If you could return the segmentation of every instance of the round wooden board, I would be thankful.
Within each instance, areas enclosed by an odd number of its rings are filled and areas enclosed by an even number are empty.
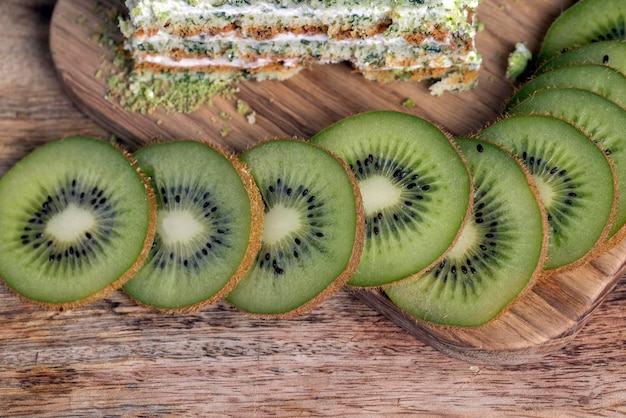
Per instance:
[[[95,8],[93,3],[76,0],[59,0],[54,11],[50,35],[52,58],[65,89],[80,109],[120,139],[131,149],[154,139],[189,138],[208,140],[238,151],[269,137],[309,137],[331,123],[357,112],[378,109],[395,109],[426,118],[454,135],[468,135],[497,118],[516,85],[504,77],[507,56],[517,42],[524,40],[533,51],[538,49],[543,33],[556,16],[574,2],[550,0],[538,3],[486,0],[479,6],[478,17],[486,26],[476,40],[484,61],[477,87],[474,91],[433,97],[429,93],[427,83],[402,83],[383,85],[367,81],[345,65],[317,66],[283,82],[252,82],[241,84],[237,96],[256,112],[256,122],[251,125],[243,115],[237,113],[234,100],[216,97],[211,106],[204,106],[192,113],[167,113],[161,110],[148,114],[127,112],[117,103],[106,98],[107,88],[105,78],[96,75],[111,65],[109,47],[94,39],[111,16],[124,10],[120,0],[101,0]],[[622,242],[590,263],[569,273],[545,277],[496,320],[481,328],[465,329],[439,327],[417,321],[399,311],[382,293],[354,290],[357,296],[421,340],[454,357],[480,362],[514,364],[531,361],[567,344],[614,286],[626,267],[626,243]],[[409,108],[401,105],[409,98],[417,105]],[[222,135],[224,128],[228,128],[228,135]]]

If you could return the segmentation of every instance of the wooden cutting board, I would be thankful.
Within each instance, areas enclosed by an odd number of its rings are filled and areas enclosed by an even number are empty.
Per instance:
[[[241,84],[238,96],[256,112],[256,122],[250,125],[246,118],[236,112],[234,101],[216,98],[212,106],[202,108],[191,114],[168,114],[162,110],[146,115],[126,112],[116,103],[106,100],[106,75],[110,61],[109,48],[94,37],[123,10],[123,0],[99,0],[100,6],[94,8],[93,3],[76,0],[58,0],[51,25],[51,47],[53,60],[68,91],[82,110],[124,140],[138,145],[152,138],[192,138],[205,139],[240,150],[264,138],[278,136],[308,138],[330,123],[357,112],[378,109],[395,109],[425,117],[456,135],[463,135],[476,130],[498,117],[515,85],[504,77],[507,57],[517,41],[526,41],[531,48],[537,49],[542,35],[550,23],[573,0],[555,0],[532,2],[485,0],[479,7],[478,18],[486,27],[478,36],[478,47],[484,59],[478,88],[469,93],[449,94],[436,98],[430,95],[427,83],[400,83],[384,85],[368,81],[353,72],[348,65],[317,66],[283,82],[251,82]],[[412,109],[402,105],[409,98],[417,104]],[[224,138],[221,133],[226,124],[229,132]],[[112,28],[120,39],[117,28]],[[224,119],[224,114],[233,119]]]
[[[109,71],[112,59],[109,48],[97,36],[108,22],[123,10],[119,0],[102,0],[96,8],[91,2],[75,0],[59,0],[54,11],[50,32],[52,57],[64,87],[80,109],[119,138],[131,149],[156,138],[193,138],[207,140],[239,151],[265,138],[279,136],[308,138],[329,124],[357,112],[378,109],[396,109],[426,118],[454,135],[467,135],[496,119],[516,86],[504,77],[507,56],[517,42],[524,40],[533,51],[538,49],[543,33],[556,16],[574,1],[555,1],[529,2],[485,0],[479,7],[478,18],[486,27],[478,36],[477,43],[484,60],[477,88],[470,92],[433,97],[429,93],[427,83],[402,83],[383,85],[367,81],[345,65],[317,66],[283,82],[241,83],[237,97],[257,113],[253,124],[236,111],[235,100],[216,97],[211,106],[205,106],[190,114],[170,113],[160,110],[147,114],[127,112],[117,103],[106,98],[107,88],[103,72]],[[513,364],[529,362],[567,344],[614,286],[626,267],[626,243],[622,242],[587,265],[569,273],[549,276],[542,279],[498,319],[480,328],[466,329],[442,327],[418,321],[401,313],[382,293],[357,290],[353,293],[419,339],[454,357],[488,363]],[[409,98],[417,104],[409,109],[402,104]]]

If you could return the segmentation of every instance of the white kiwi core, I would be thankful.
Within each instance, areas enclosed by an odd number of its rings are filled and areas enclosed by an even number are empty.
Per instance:
[[[546,208],[550,207],[555,197],[555,192],[553,188],[549,185],[545,179],[539,176],[533,176],[542,202]]]
[[[164,243],[172,245],[171,244],[186,242],[204,230],[204,226],[190,213],[186,211],[170,211],[168,212],[159,213],[157,231]]]
[[[374,215],[382,210],[395,205],[401,199],[402,190],[392,183],[387,177],[381,176],[373,176],[359,182],[359,186],[366,215]]]
[[[301,217],[297,210],[285,206],[280,204],[277,204],[270,209],[265,215],[264,220],[264,227],[262,240],[269,245],[277,242],[299,229],[301,224]]]
[[[96,222],[92,213],[88,210],[82,208],[74,204],[69,204],[63,211],[52,217],[48,222],[45,229],[45,234],[49,234],[53,236],[61,242],[73,242],[83,235],[93,227]]]
[[[462,231],[456,242],[449,251],[448,256],[453,259],[460,259],[463,255],[470,251],[472,247],[474,247],[480,243],[479,231],[475,223],[471,222],[467,222],[464,226]]]

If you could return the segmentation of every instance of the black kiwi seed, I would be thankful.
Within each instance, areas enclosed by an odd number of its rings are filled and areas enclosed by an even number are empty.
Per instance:
[[[372,238],[397,233],[401,230],[415,228],[415,222],[421,219],[421,212],[425,210],[426,205],[430,200],[429,191],[433,191],[437,188],[431,188],[427,175],[423,177],[413,169],[405,167],[390,159],[386,159],[369,154],[363,158],[357,159],[355,163],[350,166],[359,183],[374,175],[381,175],[391,179],[399,189],[408,191],[403,194],[404,200],[403,205],[386,208],[374,214],[366,214],[366,238]]]
[[[545,178],[547,182],[553,185],[553,189],[563,197],[558,203],[547,209],[547,215],[550,222],[550,228],[553,233],[558,234],[560,230],[567,227],[568,214],[573,206],[577,206],[577,200],[578,196],[575,191],[577,187],[576,182],[568,175],[567,170],[555,166],[551,166],[540,158],[530,154],[530,151],[522,151],[521,155],[521,159],[534,175]]]
[[[363,246],[363,210],[356,182],[344,162],[322,148],[303,141],[288,139],[274,139],[262,142],[243,153],[241,158],[248,166],[261,193],[265,212],[263,222],[259,227],[263,232],[261,247],[250,270],[237,286],[227,295],[226,300],[241,310],[253,315],[264,317],[284,317],[298,314],[313,308],[343,286],[356,270]]]
[[[115,210],[109,202],[108,193],[91,184],[85,184],[74,179],[64,181],[56,191],[52,191],[47,197],[34,207],[34,211],[23,227],[22,245],[32,247],[35,251],[36,256],[46,259],[52,264],[58,264],[63,260],[74,261],[81,258],[88,260],[96,256],[102,249],[103,243],[110,239],[111,232],[115,229]],[[74,206],[94,214],[94,219],[98,219],[97,224],[80,236],[69,242],[61,240],[46,231],[47,226],[50,220],[62,213],[70,206]]]
[[[282,276],[289,265],[304,254],[309,254],[311,247],[324,252],[324,234],[321,229],[324,223],[323,219],[327,215],[326,204],[302,184],[292,185],[278,177],[273,183],[268,185],[265,192],[261,194],[266,207],[271,208],[277,205],[295,208],[304,208],[305,216],[308,220],[304,230],[300,231],[291,239],[291,243],[286,243],[288,248],[263,244],[261,250],[255,259],[258,267],[272,273],[276,276]]]
[[[32,152],[5,174],[0,181],[0,235],[0,275],[15,292],[48,308],[61,309],[76,307],[104,296],[124,283],[135,273],[147,256],[156,226],[156,208],[154,195],[147,179],[125,152],[107,142],[85,137],[69,137],[50,142]],[[29,179],[29,187],[24,186]]]
[[[151,144],[134,153],[139,165],[149,173],[156,193],[159,220],[156,233],[146,262],[136,275],[124,285],[123,289],[137,302],[165,311],[191,311],[212,303],[226,295],[251,266],[260,244],[261,233],[253,229],[253,223],[262,222],[262,201],[251,177],[235,157],[205,143],[196,141],[182,140]]]
[[[626,3],[622,0],[580,0],[567,9],[552,23],[545,36],[537,59],[541,63],[555,56],[565,48],[578,47],[588,44],[617,40],[626,40]]]
[[[474,204],[471,218],[463,228],[463,233],[446,257],[433,268],[421,276],[386,287],[385,291],[392,301],[405,311],[416,317],[437,323],[460,326],[477,326],[493,318],[516,296],[541,269],[546,250],[543,213],[529,182],[528,173],[507,153],[495,146],[472,139],[456,138],[457,144],[466,157],[475,179]],[[527,258],[521,262],[520,257]]]
[[[150,262],[162,270],[169,268],[174,264],[184,269],[201,270],[206,263],[210,263],[211,258],[219,257],[223,252],[228,250],[226,244],[228,239],[226,237],[229,233],[228,225],[232,221],[227,214],[223,213],[211,198],[211,193],[202,188],[178,185],[166,187],[158,187],[157,204],[163,210],[174,209],[187,209],[189,204],[193,203],[199,210],[199,216],[205,219],[212,227],[213,233],[208,236],[208,240],[200,247],[182,248],[178,251],[174,252],[171,247],[163,244],[161,237],[157,233],[151,249]]]
[[[348,163],[358,181],[363,198],[365,210],[365,248],[357,272],[350,280],[349,285],[363,287],[383,286],[412,276],[438,262],[459,233],[460,227],[468,216],[471,197],[471,183],[466,166],[449,138],[436,126],[418,117],[394,111],[371,111],[349,117],[328,127],[313,137],[311,141],[334,152]]]

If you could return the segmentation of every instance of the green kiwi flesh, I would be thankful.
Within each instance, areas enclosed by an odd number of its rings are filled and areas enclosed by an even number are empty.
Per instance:
[[[355,180],[344,163],[320,147],[299,140],[275,139],[259,144],[243,153],[240,158],[247,164],[260,190],[265,207],[262,244],[251,269],[234,289],[225,299],[241,310],[255,316],[268,317],[288,317],[312,309],[343,286],[355,271],[362,250],[363,234],[363,210]]]
[[[124,291],[141,304],[169,311],[185,310],[190,311],[214,302],[226,295],[249,268],[260,245],[261,235],[253,224],[262,222],[262,203],[252,180],[246,182],[238,160],[207,144],[188,140],[180,140],[153,144],[140,149],[134,155],[139,165],[150,177],[155,191],[158,213],[157,230],[148,259],[136,275],[123,286]]]
[[[0,275],[9,287],[22,296],[49,308],[63,309],[75,307],[103,296],[122,285],[136,270],[145,258],[154,233],[156,214],[152,192],[147,182],[126,154],[110,143],[85,137],[70,137],[43,145],[25,157],[8,171],[0,181]]]
[[[578,89],[557,89],[540,92],[527,99],[509,111],[509,114],[544,114],[560,118],[569,122],[584,132],[603,149],[605,153],[613,163],[618,187],[618,199],[614,222],[608,237],[612,237],[620,231],[626,223],[626,193],[619,187],[626,184],[626,130],[626,111],[617,105],[594,93]]]
[[[546,62],[541,64],[535,71],[535,76],[559,68],[575,65],[590,64],[606,65],[619,71],[623,74],[626,74],[626,41],[615,41],[606,41],[587,44],[567,51],[554,57]]]
[[[626,41],[626,0],[580,0],[562,13],[551,25],[544,38],[538,58],[539,62],[547,60],[570,48],[595,42],[620,39]]]
[[[574,267],[585,260],[605,238],[612,223],[616,198],[616,187],[612,167],[603,151],[578,129],[568,123],[553,117],[534,115],[513,115],[500,120],[478,133],[479,138],[502,146],[521,159],[531,173],[540,193],[550,223],[550,243],[545,268],[549,270]]]
[[[551,89],[568,88],[575,88],[587,90],[595,93],[615,103],[626,110],[626,77],[618,71],[610,67],[591,64],[593,65],[578,65],[559,68],[539,75],[534,78],[522,86],[509,101],[505,109],[505,113],[515,106],[538,92]]]
[[[437,127],[418,117],[394,111],[373,111],[349,117],[328,127],[313,137],[311,141],[331,150],[347,162],[358,180],[365,207],[366,223],[365,247],[358,270],[348,284],[353,286],[368,287],[384,285],[407,278],[429,268],[441,258],[458,236],[461,227],[468,216],[471,199],[471,180],[465,163],[447,136]]]
[[[529,174],[517,160],[501,148],[480,140],[459,138],[456,142],[467,161],[474,180],[474,203],[470,220],[466,223],[459,239],[441,263],[419,277],[385,287],[386,295],[402,310],[420,319],[439,324],[468,327],[482,325],[495,317],[519,295],[541,273],[547,246],[547,227],[543,210]]]

